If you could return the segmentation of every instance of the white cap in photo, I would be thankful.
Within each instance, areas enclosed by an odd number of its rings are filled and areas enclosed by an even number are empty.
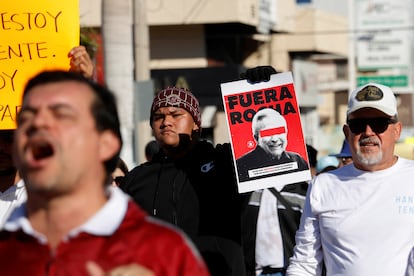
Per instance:
[[[365,108],[373,108],[378,110],[382,112],[391,117],[397,115],[397,107],[396,98],[392,90],[387,86],[379,84],[373,83],[369,83],[365,85],[360,87],[359,87],[352,92],[349,99],[348,104],[347,115],[360,109]]]

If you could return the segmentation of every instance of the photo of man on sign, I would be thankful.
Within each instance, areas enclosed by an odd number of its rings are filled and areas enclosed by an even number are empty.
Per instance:
[[[238,180],[238,191],[242,193],[272,187],[283,187],[288,184],[296,183],[310,180],[311,178],[304,136],[303,134],[299,108],[296,96],[292,72],[270,74],[270,81],[251,83],[245,80],[222,83],[221,88],[231,142],[235,169]]]
[[[280,173],[299,171],[308,169],[308,165],[304,158],[294,152],[288,152],[286,149],[288,143],[287,136],[288,127],[285,119],[280,113],[273,109],[269,108],[265,108],[257,112],[254,116],[252,122],[252,133],[257,145],[255,149],[240,157],[236,162],[238,170],[239,180],[241,182]]]

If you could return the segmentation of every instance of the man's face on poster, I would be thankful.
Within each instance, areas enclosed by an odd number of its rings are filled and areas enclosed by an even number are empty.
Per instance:
[[[257,143],[262,149],[268,153],[276,156],[280,156],[286,149],[287,143],[287,136],[286,125],[280,120],[275,120],[275,118],[267,117],[263,121],[263,128],[259,130],[259,134],[258,138]]]
[[[266,152],[270,154],[278,157],[286,150],[287,144],[287,128],[285,119],[277,111],[270,109],[265,109],[258,112],[253,120],[255,131],[255,137],[258,145]]]

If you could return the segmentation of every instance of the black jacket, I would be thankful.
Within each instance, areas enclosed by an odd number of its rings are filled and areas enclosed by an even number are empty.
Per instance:
[[[307,182],[299,182],[301,183],[288,184],[279,193],[283,198],[284,203],[278,199],[278,214],[283,243],[285,268],[287,268],[289,262],[289,258],[293,255],[293,250],[295,243],[295,235],[298,228],[305,200],[308,185]],[[242,218],[243,232],[243,245],[247,274],[249,276],[256,275],[255,271],[256,267],[255,256],[257,219],[259,214],[260,202],[261,198],[251,199],[253,192],[250,192],[245,199]],[[276,195],[274,200],[277,200]]]
[[[198,141],[193,143],[191,150],[183,157],[176,159],[169,158],[161,152],[155,156],[153,160],[138,166],[128,173],[120,188],[133,197],[136,202],[151,215],[176,225],[180,228],[193,240],[204,257],[213,275],[245,275],[237,269],[243,268],[240,221],[241,211],[241,197],[238,193],[233,164],[230,145],[228,144],[214,146],[210,143],[203,141]],[[223,247],[223,243],[228,244],[227,249],[232,248],[228,254],[217,254],[218,248]],[[227,269],[234,272],[225,273]],[[233,256],[239,256],[236,261]],[[217,265],[223,262],[223,266]]]
[[[308,168],[307,162],[298,154],[294,152],[289,152],[285,151],[278,160],[272,155],[265,152],[260,146],[256,146],[256,148],[242,156],[236,160],[237,164],[238,171],[239,177],[239,181],[243,181],[252,180],[260,178],[283,174],[287,172],[294,172],[298,171],[307,170]],[[263,176],[259,177],[255,177],[249,178],[248,171],[252,169],[262,168],[274,165],[278,165],[287,163],[296,162],[298,167],[295,169],[285,170],[275,173],[271,174],[267,174]]]

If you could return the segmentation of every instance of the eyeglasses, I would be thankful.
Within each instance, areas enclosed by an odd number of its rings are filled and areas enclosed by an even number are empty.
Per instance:
[[[113,179],[118,186],[123,182],[124,178],[124,176],[118,176],[114,178]]]
[[[389,124],[395,124],[398,120],[394,118],[390,118],[378,117],[376,118],[361,118],[351,119],[347,121],[347,123],[352,133],[357,134],[364,133],[368,124],[372,130],[376,133],[379,134],[385,132],[387,129]]]

